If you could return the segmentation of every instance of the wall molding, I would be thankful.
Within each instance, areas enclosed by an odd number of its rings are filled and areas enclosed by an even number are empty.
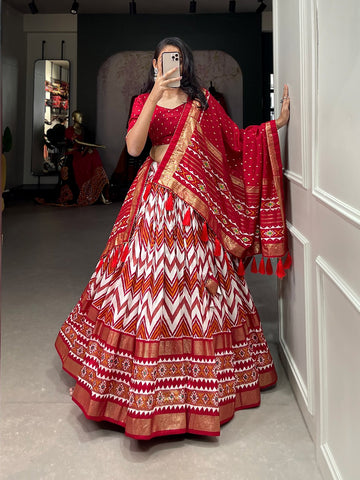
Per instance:
[[[279,341],[285,357],[290,369],[307,410],[310,415],[314,415],[313,376],[313,343],[311,325],[312,327],[311,316],[311,274],[310,267],[311,263],[310,248],[310,242],[300,231],[289,222],[287,222],[287,228],[292,237],[302,246],[304,262],[303,261],[304,269],[303,273],[304,278],[305,329],[306,367],[306,383],[301,375],[295,362],[290,352],[284,337],[284,331],[283,298],[279,297],[280,326]]]
[[[359,210],[344,202],[329,193],[318,186],[318,180],[317,175],[314,179],[314,187],[312,192],[314,196],[327,206],[342,216],[349,220],[357,226],[360,226],[360,210]]]
[[[309,394],[308,389],[298,368],[295,361],[292,356],[286,343],[283,336],[283,330],[281,324],[280,329],[279,342],[282,349],[283,354],[290,369],[293,377],[296,383],[296,385],[300,393],[301,393],[302,399],[308,410],[309,400],[308,402]]]
[[[319,182],[319,124],[317,120],[313,125],[312,129],[314,141],[313,140],[312,155],[312,194],[322,202],[326,206],[330,208],[344,218],[351,221],[355,226],[360,227],[360,210],[344,202],[320,187]],[[313,82],[314,86],[313,113],[313,118],[319,119],[319,94],[318,96],[319,88],[319,36],[318,13],[317,4],[316,0],[311,0],[312,5],[311,5],[314,28],[314,36],[313,43],[315,47],[313,55]]]
[[[312,125],[312,112],[307,101],[309,96],[307,92],[311,92],[311,84],[309,85],[308,59],[311,58],[311,49],[309,43],[309,38],[311,38],[311,32],[308,31],[307,12],[307,0],[300,0],[299,5],[299,14],[300,58],[300,96],[301,104],[300,108],[301,116],[301,154],[302,176],[303,181],[302,186],[307,190],[309,186],[309,182],[308,159],[311,153],[310,129],[308,127]]]
[[[327,379],[328,377],[326,352],[327,348],[326,337],[323,333],[326,327],[325,323],[325,305],[324,278],[327,277],[345,297],[356,310],[360,313],[360,298],[322,257],[318,256],[315,261],[316,265],[317,297],[318,327],[319,349],[319,440],[320,451],[323,457],[322,459],[334,479],[339,480],[343,480],[328,441],[328,426],[326,420],[328,416],[328,399],[326,393],[328,389]]]
[[[284,172],[284,176],[290,181],[297,184],[306,189],[307,188],[305,185],[304,177],[301,175],[288,169],[285,169]]]
[[[360,314],[360,298],[334,270],[329,265],[321,256],[317,256],[316,261],[317,269],[326,274],[327,276],[343,294]]]
[[[329,470],[331,475],[334,480],[343,480],[343,478],[337,466],[336,462],[332,453],[329,447],[328,443],[325,443],[320,445],[320,450],[323,455],[323,460],[325,463],[328,470]]]

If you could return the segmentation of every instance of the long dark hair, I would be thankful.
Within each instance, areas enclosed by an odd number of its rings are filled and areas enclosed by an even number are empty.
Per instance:
[[[179,48],[182,58],[182,76],[180,88],[189,96],[191,100],[198,100],[203,110],[208,109],[208,103],[199,83],[195,73],[193,54],[189,46],[184,41],[177,37],[169,37],[160,41],[157,46],[154,53],[154,57],[157,61],[161,51],[167,46],[173,46]],[[147,80],[141,93],[146,93],[152,90],[154,83],[154,69],[152,64],[147,78]]]

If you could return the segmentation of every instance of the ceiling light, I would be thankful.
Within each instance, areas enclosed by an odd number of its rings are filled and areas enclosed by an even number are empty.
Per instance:
[[[190,2],[189,9],[189,13],[196,13],[196,2],[195,0],[191,0]]]
[[[32,1],[28,4],[30,10],[32,14],[37,14],[38,12],[38,10],[35,4],[35,1],[34,0]]]
[[[133,0],[130,2],[129,3],[129,11],[130,15],[135,15],[136,13],[136,2]]]
[[[256,11],[256,13],[260,14],[261,13],[267,8],[267,6],[262,0],[258,0],[259,3],[260,1],[260,4]]]
[[[74,1],[70,10],[70,12],[71,14],[76,15],[78,12],[79,7],[79,3],[76,1]]]
[[[229,12],[231,13],[235,13],[236,3],[236,1],[234,0],[230,0],[229,3]]]

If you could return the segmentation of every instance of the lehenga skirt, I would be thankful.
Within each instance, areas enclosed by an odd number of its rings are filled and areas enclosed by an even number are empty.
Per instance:
[[[140,201],[126,258],[94,272],[79,301],[62,327],[55,343],[65,370],[77,380],[72,398],[89,419],[100,421],[104,420],[123,426],[127,435],[138,439],[149,439],[157,436],[184,433],[215,436],[220,434],[220,426],[232,418],[236,410],[258,406],[260,402],[260,390],[276,384],[277,376],[256,309],[244,278],[236,274],[236,260],[218,246],[213,232],[209,229],[207,242],[202,236],[204,219],[183,201],[164,187],[151,183],[151,187]],[[147,180],[149,184],[158,166],[153,162]],[[169,195],[173,197],[172,209],[167,209]],[[183,221],[185,213],[189,217],[187,222]]]

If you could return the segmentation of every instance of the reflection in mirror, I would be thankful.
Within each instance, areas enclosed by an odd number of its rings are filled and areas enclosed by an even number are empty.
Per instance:
[[[32,146],[31,169],[33,174],[38,176],[47,175],[57,175],[59,161],[64,152],[65,146],[65,130],[69,123],[70,62],[66,60],[38,60],[35,62],[34,75],[34,93],[33,116]]]

